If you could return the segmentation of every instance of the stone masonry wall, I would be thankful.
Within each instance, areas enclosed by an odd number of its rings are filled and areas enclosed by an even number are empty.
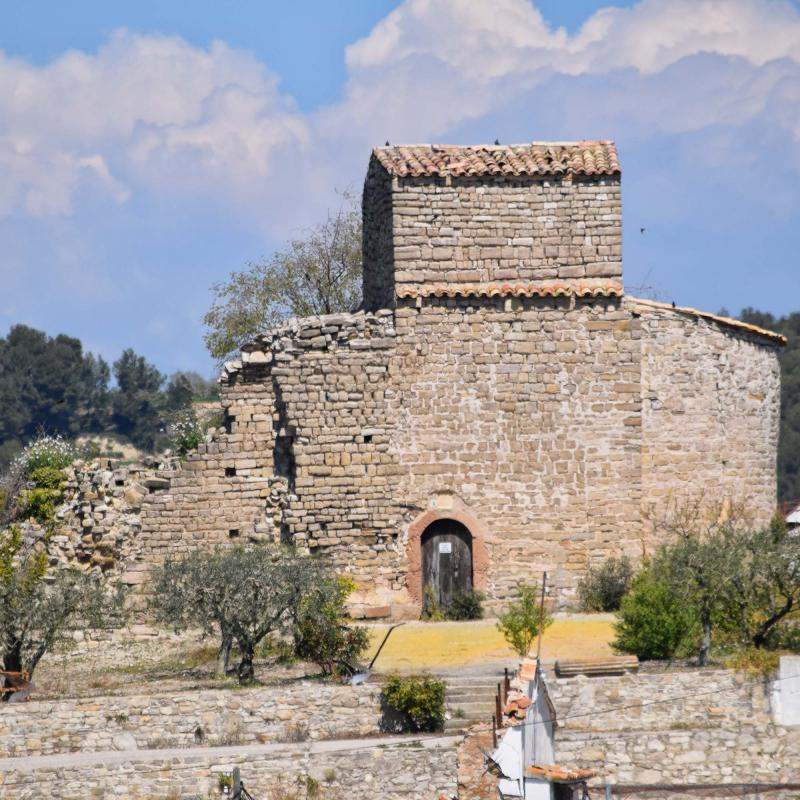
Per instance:
[[[432,298],[420,306],[406,300],[396,311],[398,344],[393,374],[397,388],[397,422],[392,439],[392,452],[401,470],[395,493],[405,511],[406,535],[403,540],[411,562],[420,540],[412,535],[414,521],[458,514],[478,542],[477,553],[486,547],[487,569],[476,569],[476,582],[494,602],[511,596],[518,581],[532,581],[547,569],[555,597],[563,601],[588,563],[619,551],[637,553],[639,532],[641,425],[638,393],[640,341],[638,325],[616,300],[578,301],[573,299],[507,298],[483,300]],[[410,577],[409,592],[419,599],[419,574]]]
[[[364,685],[357,687],[321,684],[304,681],[287,686],[240,690],[191,691],[160,694],[95,697],[65,701],[39,701],[4,705],[0,714],[0,758],[123,749],[208,746],[346,738],[379,734],[382,715],[379,700],[380,685]]]
[[[547,682],[560,719],[556,737],[556,756],[560,763],[598,770],[594,783],[705,783],[800,782],[800,729],[775,725],[771,714],[768,683],[729,671],[712,669],[638,674],[618,677],[557,679]],[[616,709],[610,713],[600,713],[606,709]]]
[[[25,800],[44,797],[56,800],[84,800],[89,797],[141,800],[206,800],[225,797],[219,789],[219,775],[239,765],[244,785],[253,796],[267,800],[283,800],[288,797],[316,797],[320,800],[373,800],[377,797],[389,800],[434,800],[440,796],[453,797],[457,789],[455,743],[453,739],[440,739],[418,746],[391,747],[352,741],[327,752],[300,744],[258,751],[239,747],[208,751],[167,751],[158,758],[145,758],[135,753],[113,754],[105,760],[82,758],[62,765],[19,765],[16,769],[0,761],[0,796]],[[317,793],[307,793],[308,777],[319,783]]]
[[[643,495],[658,517],[664,514],[666,504],[704,497],[706,501],[742,503],[760,524],[768,521],[776,509],[776,457],[779,423],[780,372],[775,346],[744,331],[735,331],[698,317],[645,301],[628,300],[627,304],[633,313],[640,314],[643,329],[642,376],[641,380],[643,437],[642,466]]]
[[[619,176],[509,179],[503,177],[465,178],[401,178],[390,184],[384,169],[372,158],[365,186],[365,287],[384,286],[387,291],[400,290],[403,286],[436,283],[455,287],[464,283],[549,280],[591,282],[622,282],[621,241],[621,200]],[[366,223],[379,216],[384,221],[391,186],[391,234],[393,238],[393,265],[385,253],[386,222],[374,227]],[[365,293],[366,308],[375,309],[377,300],[385,301],[380,292]]]
[[[767,520],[774,506],[779,380],[775,346],[748,332],[655,304],[625,298],[442,298],[400,299],[395,310],[297,319],[249,344],[238,363],[228,364],[222,388],[225,422],[182,464],[148,472],[83,465],[71,476],[63,529],[53,541],[60,560],[76,560],[135,585],[144,581],[151,566],[172,555],[231,542],[291,540],[305,551],[328,553],[337,569],[357,580],[353,611],[370,616],[417,616],[421,598],[420,537],[426,525],[443,516],[463,521],[473,535],[474,582],[488,593],[490,608],[502,603],[518,583],[547,569],[557,603],[568,603],[584,570],[613,554],[637,556],[658,543],[649,536],[649,512],[663,510],[668,499],[700,495],[713,485],[714,497],[745,501],[759,522]]]

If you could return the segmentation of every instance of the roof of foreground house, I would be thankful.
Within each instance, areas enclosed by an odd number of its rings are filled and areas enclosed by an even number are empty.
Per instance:
[[[558,175],[615,175],[621,172],[616,147],[610,140],[583,140],[572,142],[534,142],[510,145],[478,145],[420,144],[379,147],[373,150],[373,155],[390,175],[398,177],[469,177],[492,176],[516,177]]]

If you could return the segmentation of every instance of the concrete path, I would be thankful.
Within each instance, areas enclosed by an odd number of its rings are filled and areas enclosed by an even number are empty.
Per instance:
[[[374,737],[358,739],[310,741],[305,742],[214,747],[203,747],[68,753],[45,756],[34,756],[0,759],[0,772],[30,772],[44,768],[86,767],[98,764],[104,765],[160,761],[178,758],[185,760],[208,757],[222,761],[233,756],[290,753],[316,754],[380,748],[417,747],[428,749],[453,746],[462,738],[456,735]]]

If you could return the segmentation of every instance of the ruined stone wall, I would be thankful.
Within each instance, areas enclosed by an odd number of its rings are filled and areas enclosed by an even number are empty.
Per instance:
[[[657,519],[664,514],[666,505],[702,499],[707,503],[728,501],[744,505],[759,523],[767,523],[776,508],[776,456],[779,421],[780,372],[776,354],[777,346],[761,336],[654,303],[628,299],[625,306],[640,317],[642,328],[642,413],[643,435],[642,468],[643,498]]]
[[[365,219],[365,288],[380,284],[393,294],[412,284],[446,284],[451,287],[466,283],[547,280],[622,283],[620,176],[510,179],[501,177],[465,178],[401,178],[390,184],[384,170],[372,160],[365,187],[364,206],[372,211]],[[394,272],[392,281],[392,266],[385,254],[386,223],[374,227],[368,223],[391,202]],[[366,308],[374,308],[379,294],[365,292]]]
[[[150,473],[86,465],[71,473],[63,530],[52,540],[61,561],[77,561],[134,585],[144,582],[149,568],[166,557],[230,542],[290,540],[306,551],[328,553],[337,570],[355,578],[354,612],[371,616],[416,616],[422,599],[420,538],[426,526],[442,516],[463,522],[473,534],[474,582],[488,594],[490,608],[503,603],[520,580],[531,581],[547,569],[557,604],[569,604],[586,568],[621,552],[635,557],[657,545],[641,509],[662,510],[668,498],[695,496],[714,486],[714,497],[743,501],[763,521],[773,510],[779,385],[775,347],[751,333],[672,309],[626,298],[440,298],[400,299],[395,310],[299,319],[249,344],[238,363],[228,365],[222,387],[225,424],[184,461]]]
[[[148,496],[142,508],[142,519],[145,561],[158,564],[168,555],[179,557],[196,548],[211,548],[222,543],[266,540],[274,535],[275,508],[281,501],[285,486],[275,468],[275,400],[272,382],[261,379],[227,388],[222,397],[225,425],[192,453],[168,475],[169,487]]]

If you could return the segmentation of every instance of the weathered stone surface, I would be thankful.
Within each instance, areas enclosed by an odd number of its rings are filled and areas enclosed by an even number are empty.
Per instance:
[[[131,469],[76,475],[63,516],[68,539],[52,546],[58,560],[73,560],[136,585],[149,566],[186,553],[230,542],[291,541],[303,551],[328,554],[337,570],[356,580],[353,608],[361,615],[417,616],[421,601],[420,539],[427,524],[445,516],[465,524],[473,538],[473,581],[495,607],[504,603],[519,582],[548,570],[554,600],[569,605],[586,570],[612,554],[640,558],[659,544],[650,521],[674,499],[695,498],[714,487],[714,499],[744,502],[757,522],[767,521],[774,510],[780,378],[774,339],[724,321],[627,297],[575,295],[580,285],[621,287],[621,212],[619,176],[570,176],[530,179],[392,179],[372,162],[364,190],[364,312],[294,319],[255,338],[223,371],[221,389],[224,423],[182,463],[144,473]],[[494,285],[498,295],[401,297],[401,287],[443,286],[451,293],[473,283]],[[566,296],[518,296],[502,282],[556,281]]]

